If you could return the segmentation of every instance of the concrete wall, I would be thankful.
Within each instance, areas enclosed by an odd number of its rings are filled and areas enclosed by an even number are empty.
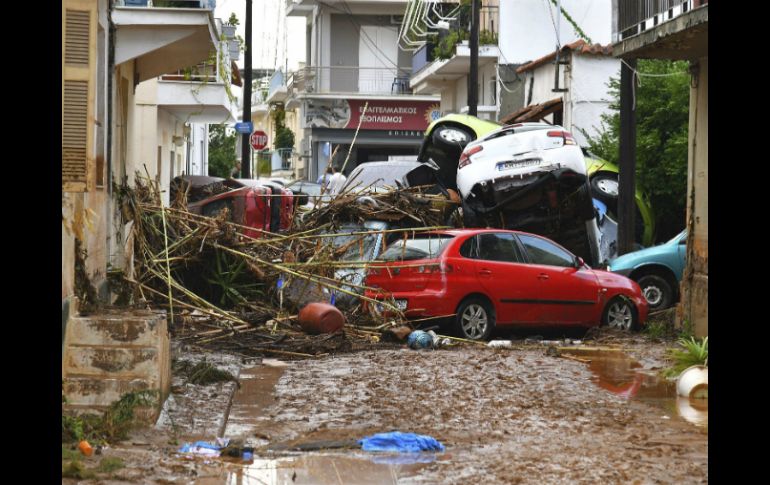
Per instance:
[[[499,15],[500,19],[499,38],[499,45],[501,52],[501,64],[522,63],[536,59],[554,51],[556,46],[556,36],[554,25],[557,21],[556,8],[547,0],[500,0]],[[595,0],[588,2],[584,0],[562,0],[562,6],[590,38],[593,43],[607,44],[611,42],[612,19],[612,0]],[[562,15],[560,22],[560,44],[564,45],[575,41],[579,38],[572,27]],[[549,5],[553,14],[553,22],[549,9]]]
[[[688,168],[688,193],[687,222],[689,230],[687,264],[681,285],[682,295],[681,301],[682,319],[692,325],[696,336],[708,336],[708,57],[698,59],[696,70],[693,74],[691,86],[690,101]]]
[[[580,146],[586,146],[587,140],[583,133],[583,129],[590,136],[596,136],[601,128],[601,115],[610,113],[610,97],[608,85],[611,77],[619,77],[620,69],[620,60],[608,56],[579,55],[573,56],[569,80],[569,106],[565,113],[565,127],[572,132]]]

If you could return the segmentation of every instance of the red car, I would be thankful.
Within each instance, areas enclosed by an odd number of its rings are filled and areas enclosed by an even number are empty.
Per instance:
[[[539,326],[551,325],[592,326],[602,324],[625,329],[637,329],[647,318],[648,306],[637,283],[623,276],[589,268],[582,260],[552,241],[537,235],[516,231],[490,229],[458,230],[405,234],[404,238],[394,241],[377,260],[384,261],[369,269],[366,282],[368,298],[391,301],[410,318],[443,317],[452,318],[456,328],[463,337],[475,340],[487,340],[496,326],[522,325]]]

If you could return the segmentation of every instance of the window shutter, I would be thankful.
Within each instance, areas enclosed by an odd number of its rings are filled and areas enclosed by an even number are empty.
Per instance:
[[[93,189],[95,185],[95,166],[93,140],[95,126],[94,122],[95,70],[96,61],[95,54],[97,0],[64,0],[62,7],[64,24],[63,28],[62,57],[62,187],[64,192],[81,192]]]

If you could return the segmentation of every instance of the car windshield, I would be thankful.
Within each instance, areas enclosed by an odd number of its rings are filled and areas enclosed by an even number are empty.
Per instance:
[[[319,196],[321,191],[321,185],[310,183],[304,182],[296,182],[288,186],[291,190],[296,190],[302,192],[311,196]]]
[[[345,250],[339,259],[342,261],[368,261],[374,259],[374,252],[379,234],[375,232],[368,234],[349,234],[357,232],[374,231],[366,226],[343,226],[340,230],[341,235],[332,238],[331,244],[336,248],[344,248]]]
[[[445,246],[453,237],[448,235],[437,235],[426,235],[408,239],[401,239],[394,241],[382,255],[380,259],[387,261],[399,261],[436,258]]]
[[[402,164],[393,163],[363,167],[355,169],[348,178],[345,186],[342,191],[347,190],[352,187],[361,189],[388,186],[396,187],[396,180],[401,181],[404,175],[419,165],[419,161],[408,164],[400,163]]]

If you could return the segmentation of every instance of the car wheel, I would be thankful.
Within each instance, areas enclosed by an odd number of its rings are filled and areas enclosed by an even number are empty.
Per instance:
[[[495,322],[495,318],[494,313],[489,303],[480,298],[469,298],[461,303],[456,313],[456,328],[462,337],[471,340],[487,340],[490,336],[493,330]]]
[[[466,131],[453,126],[439,126],[433,133],[432,138],[434,143],[439,147],[461,149],[465,147],[471,140],[470,134]]]
[[[673,292],[670,284],[662,277],[655,275],[645,275],[637,281],[649,305],[650,312],[667,308],[673,303]]]
[[[624,330],[635,330],[637,326],[637,319],[635,314],[635,310],[632,303],[626,297],[616,297],[609,302],[606,307],[603,314],[601,324],[609,327]]]
[[[477,228],[482,227],[481,220],[473,209],[464,199],[460,208],[462,217],[463,227],[468,228]]]
[[[614,207],[617,203],[619,192],[619,182],[617,174],[598,174],[590,180],[591,188],[594,196],[609,206]]]

